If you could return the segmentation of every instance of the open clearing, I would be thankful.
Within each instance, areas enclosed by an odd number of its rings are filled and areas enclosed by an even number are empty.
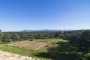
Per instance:
[[[41,44],[41,48],[38,49],[33,51],[32,50],[30,50],[30,47],[29,50],[24,48],[17,48],[17,47],[13,47],[13,45],[18,45],[19,44],[19,46],[18,47],[21,47],[22,46],[23,47],[23,45],[27,45],[27,44],[30,44],[31,42],[27,42],[27,41],[25,42],[25,41],[13,42],[8,44],[3,44],[1,45],[0,50],[7,51],[7,52],[11,52],[11,53],[19,54],[24,56],[28,56],[33,58],[38,58],[42,60],[43,59],[43,60],[51,60],[51,58],[49,58],[48,54],[47,54],[47,48],[52,46],[52,43],[57,43],[57,42],[67,42],[67,40],[63,40],[63,39],[36,39],[36,40],[34,40],[34,44],[32,40],[32,44],[31,45],[32,48],[35,45],[36,46],[38,43],[40,43],[39,48]],[[46,45],[45,46],[43,46],[46,43]],[[8,45],[12,45],[12,46],[8,46]],[[22,45],[20,43],[23,43]],[[24,43],[23,42],[24,42]],[[36,48],[35,48],[36,49]]]
[[[11,46],[12,46],[20,48],[24,48],[30,50],[36,50],[46,45],[47,43],[48,42],[38,41],[39,42],[33,41],[22,41],[17,43],[11,44],[8,45]]]

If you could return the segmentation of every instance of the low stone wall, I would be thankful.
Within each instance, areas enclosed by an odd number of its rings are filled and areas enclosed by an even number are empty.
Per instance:
[[[36,50],[40,49],[40,48],[45,46],[45,45],[48,43],[44,44],[41,46],[35,49]]]

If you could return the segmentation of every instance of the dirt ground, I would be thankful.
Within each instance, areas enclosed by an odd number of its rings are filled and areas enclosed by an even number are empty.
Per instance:
[[[24,56],[23,56],[16,54],[11,53],[3,51],[0,50],[0,60],[40,60],[35,58]]]
[[[30,41],[24,41],[20,42],[10,45],[15,47],[24,48],[30,50],[36,50],[40,48],[41,47],[45,46],[47,43],[48,42],[42,42]]]

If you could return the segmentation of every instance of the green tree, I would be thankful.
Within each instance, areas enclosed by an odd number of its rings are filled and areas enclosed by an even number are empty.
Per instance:
[[[79,49],[84,52],[88,52],[90,48],[90,30],[87,30],[83,32],[80,37],[78,43]]]
[[[2,42],[6,43],[10,42],[10,34],[8,33],[6,33],[3,35]]]
[[[13,38],[14,42],[16,40],[20,40],[20,35],[18,34],[14,34],[12,38]]]
[[[24,33],[26,34],[22,34],[21,37],[21,39],[26,40],[28,39],[28,34]]]
[[[60,33],[58,32],[57,32],[54,37],[57,38],[61,37],[60,36]]]
[[[0,29],[0,41],[2,41],[2,33]]]
[[[51,46],[53,47],[48,47],[47,51],[48,49],[48,54],[51,56],[56,56],[58,51],[57,47],[55,46]]]

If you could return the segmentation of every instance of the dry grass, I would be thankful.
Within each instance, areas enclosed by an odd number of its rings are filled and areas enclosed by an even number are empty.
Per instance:
[[[30,50],[36,50],[40,48],[41,47],[45,46],[47,43],[48,42],[42,42],[44,41],[41,42],[37,41],[39,42],[33,41],[24,41],[20,42],[13,44],[9,45],[12,46],[20,48],[24,48]]]

